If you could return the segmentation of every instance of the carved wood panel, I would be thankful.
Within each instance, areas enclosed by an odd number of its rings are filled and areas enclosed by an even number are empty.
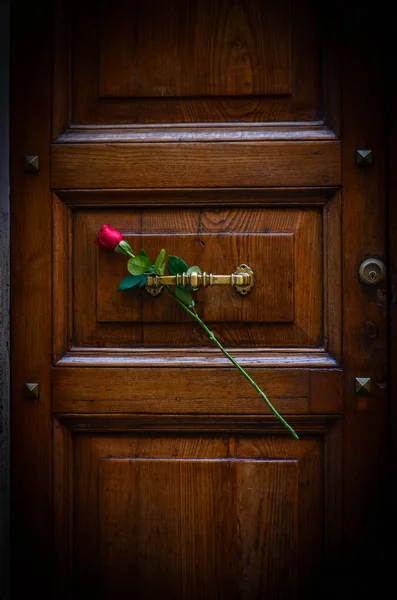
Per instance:
[[[163,246],[171,254],[182,256],[191,265],[198,264],[208,272],[230,274],[242,263],[249,264],[255,273],[255,286],[248,296],[243,297],[231,286],[215,286],[200,290],[195,294],[198,311],[225,344],[239,349],[249,348],[252,357],[260,358],[264,348],[305,348],[329,354],[338,360],[340,354],[339,325],[341,316],[338,304],[340,297],[340,263],[339,196],[335,196],[295,197],[297,206],[288,206],[288,194],[284,199],[282,193],[262,201],[262,206],[250,206],[240,191],[240,207],[223,207],[215,191],[212,196],[218,204],[175,208],[163,206],[164,194],[152,192],[150,197],[141,198],[146,207],[135,207],[131,195],[129,207],[119,206],[118,195],[97,195],[96,206],[90,204],[91,195],[77,193],[65,196],[66,205],[60,199],[54,198],[54,276],[59,294],[64,290],[65,303],[54,305],[54,355],[58,358],[72,348],[75,353],[85,348],[130,349],[130,358],[137,351],[152,348],[166,352],[181,348],[203,350],[211,347],[209,340],[179,308],[165,290],[155,299],[144,290],[134,289],[124,292],[117,292],[118,282],[128,274],[126,259],[120,255],[99,249],[94,243],[96,232],[106,222],[123,232],[137,253],[142,246],[154,259]],[[178,192],[172,199],[168,193],[166,203],[178,202]]]
[[[175,432],[156,434],[139,432],[136,428],[127,433],[128,423],[104,417],[101,428],[112,427],[116,432],[98,435],[91,431],[93,420],[69,419],[54,423],[54,443],[64,459],[55,470],[57,511],[62,511],[63,520],[57,519],[56,537],[59,572],[65,582],[68,578],[74,597],[101,592],[103,598],[155,597],[224,598],[297,598],[321,588],[321,570],[340,542],[340,459],[337,442],[340,433],[338,424],[326,426],[320,420],[313,424],[313,434],[298,442],[276,436],[271,438],[252,432],[207,434]],[[335,500],[332,504],[323,501],[332,486]],[[333,531],[326,539],[324,525]]]
[[[218,335],[232,347],[324,347],[324,327],[328,317],[324,300],[330,293],[339,294],[338,267],[331,258],[338,255],[338,238],[328,239],[329,220],[326,213],[318,207],[307,208],[186,208],[177,210],[153,208],[109,209],[82,208],[74,210],[70,222],[69,240],[64,239],[69,256],[67,264],[72,267],[72,297],[68,296],[69,311],[72,322],[74,347],[203,346],[209,341],[193,327],[165,291],[155,299],[144,290],[117,291],[118,282],[128,274],[126,260],[119,255],[101,250],[93,243],[97,231],[104,222],[122,231],[137,253],[142,246],[154,259],[163,246],[171,254],[181,255],[190,265],[199,264],[204,271],[230,275],[241,263],[249,264],[256,274],[255,286],[247,297],[240,296],[232,286],[222,286],[198,290],[196,297],[198,309],[206,321],[213,323]],[[55,230],[65,236],[65,227],[58,223]],[[324,279],[324,265],[330,273],[329,280]],[[68,218],[64,212],[59,217],[61,221]]]
[[[324,118],[323,87],[327,79],[318,30],[326,25],[317,5],[310,0],[304,2],[244,0],[213,0],[162,2],[158,0],[124,0],[117,3],[117,11],[110,0],[102,0],[99,5],[91,0],[70,4],[60,3],[54,42],[57,69],[55,91],[58,99],[55,114],[60,121],[56,128],[58,135],[65,125],[104,124],[237,122],[316,121]],[[65,98],[65,91],[70,91],[70,99]]]

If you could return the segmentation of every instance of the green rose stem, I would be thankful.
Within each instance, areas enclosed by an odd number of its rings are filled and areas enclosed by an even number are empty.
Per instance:
[[[207,334],[209,338],[232,363],[253,387],[264,401],[273,413],[282,423],[295,439],[300,439],[294,430],[285,420],[271,403],[263,391],[233,357],[229,354],[201,319],[195,310],[192,310],[186,306],[183,302],[178,299],[168,286],[166,286],[169,292],[180,306],[197,321]]]
[[[154,274],[160,276],[164,273],[164,262],[166,251],[162,249],[154,264],[142,248],[139,255],[135,256],[128,242],[124,240],[121,233],[105,223],[97,234],[95,241],[97,245],[107,250],[114,250],[129,257],[128,264],[128,270],[130,274],[119,283],[118,291],[126,290],[136,286],[143,287],[146,283],[148,275]],[[194,302],[188,290],[180,288],[181,299],[172,292],[169,286],[164,286],[182,308],[197,321],[207,334],[209,338],[231,362],[252,386],[274,414],[291,434],[295,439],[299,439],[296,433],[275,408],[264,393],[237,361],[228,353],[201,319],[194,308]],[[187,272],[198,267],[188,267],[185,261],[176,256],[169,256],[167,264],[168,271],[172,274]]]

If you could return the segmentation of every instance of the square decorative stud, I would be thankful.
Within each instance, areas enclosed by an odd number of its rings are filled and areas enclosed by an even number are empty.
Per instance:
[[[39,170],[39,156],[27,155],[25,156],[24,157],[24,171],[27,172],[38,172]]]
[[[359,395],[366,395],[370,393],[371,391],[371,378],[367,377],[356,377],[356,394]]]
[[[32,399],[38,399],[39,397],[39,384],[37,383],[25,383],[25,393],[27,398]]]
[[[358,167],[366,167],[372,165],[373,156],[372,154],[372,150],[370,149],[358,149],[356,153],[356,163]]]

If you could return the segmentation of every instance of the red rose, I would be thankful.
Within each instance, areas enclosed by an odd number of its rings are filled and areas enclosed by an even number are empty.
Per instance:
[[[104,224],[100,229],[94,242],[99,246],[104,249],[110,250],[114,250],[122,240],[123,238],[122,234],[117,230],[112,228],[108,224]]]

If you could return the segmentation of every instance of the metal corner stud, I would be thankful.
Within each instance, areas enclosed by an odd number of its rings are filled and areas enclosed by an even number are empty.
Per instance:
[[[25,393],[27,398],[32,399],[38,399],[39,397],[39,384],[37,383],[27,383],[29,382],[25,383]]]
[[[39,156],[27,155],[25,156],[24,157],[24,171],[27,172],[38,172],[39,170]]]
[[[369,377],[356,377],[356,394],[359,395],[366,395],[370,393],[371,391],[371,378]]]
[[[358,167],[367,167],[371,165],[372,165],[373,159],[373,154],[371,149],[357,149],[356,154],[356,163]]]

